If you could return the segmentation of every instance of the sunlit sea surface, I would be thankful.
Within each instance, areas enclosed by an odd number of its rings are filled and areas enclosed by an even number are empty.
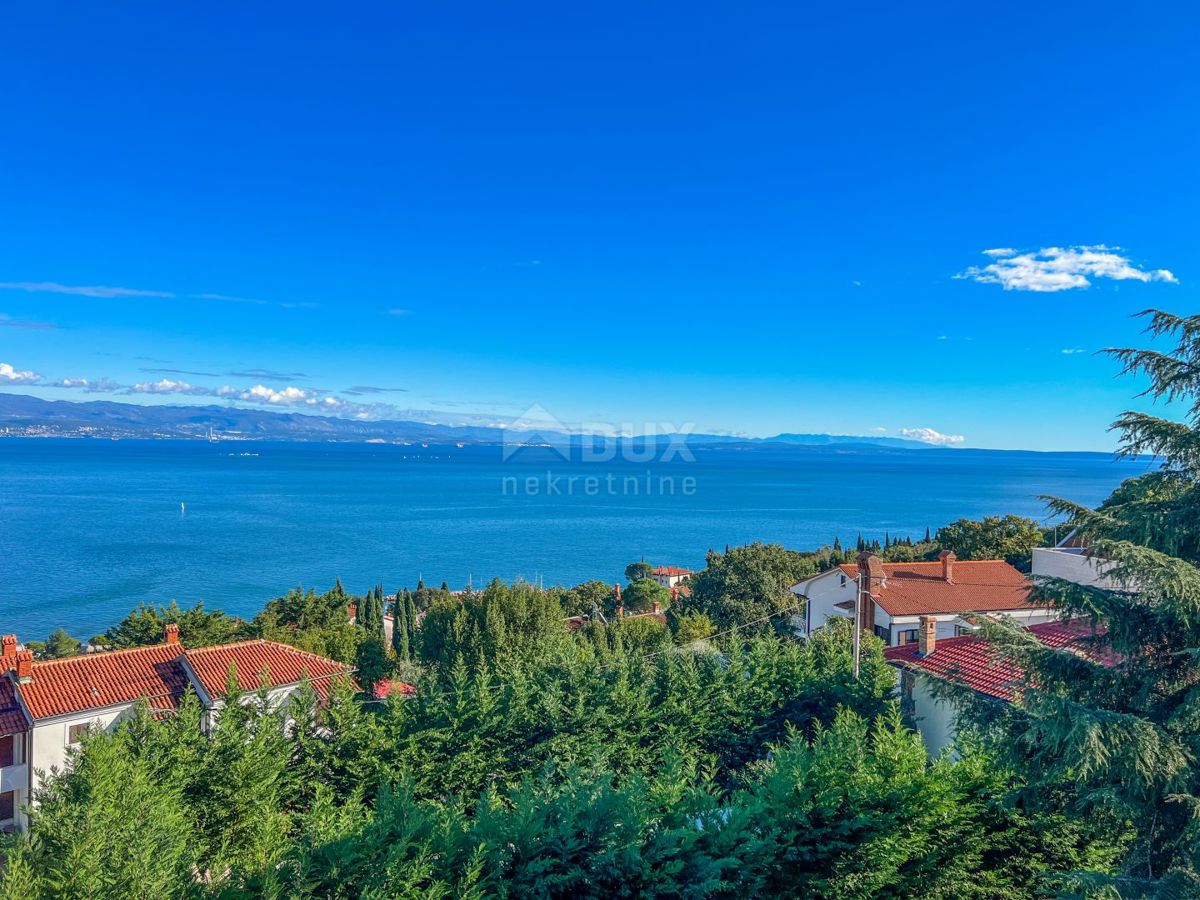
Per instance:
[[[702,567],[706,551],[762,539],[802,550],[858,537],[913,536],[960,517],[1010,513],[1045,518],[1044,494],[1097,504],[1122,480],[1148,471],[1148,463],[1082,453],[1052,454],[961,450],[879,451],[830,448],[692,448],[695,459],[658,462],[565,460],[548,448],[527,448],[505,462],[498,447],[221,442],[2,439],[0,443],[0,630],[37,640],[59,625],[83,639],[103,630],[142,600],[204,604],[247,616],[295,584],[325,589],[338,577],[354,592],[381,581],[389,592],[417,581],[479,584],[495,577],[571,585],[593,577],[614,582],[630,560]]]

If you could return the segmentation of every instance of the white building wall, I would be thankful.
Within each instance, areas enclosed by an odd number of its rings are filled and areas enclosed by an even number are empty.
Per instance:
[[[911,703],[910,710],[915,725],[930,755],[937,755],[953,743],[957,733],[957,713],[952,702],[935,696],[929,678],[919,673],[909,672],[911,679],[911,693],[905,700]]]
[[[833,569],[798,584],[791,589],[795,595],[807,598],[806,609],[798,632],[802,637],[819,630],[833,617],[852,618],[852,611],[837,607],[836,604],[843,602],[854,602],[857,589],[857,581],[837,569]]]
[[[1080,584],[1112,590],[1120,589],[1120,585],[1106,574],[1115,566],[1110,561],[1087,556],[1082,550],[1075,548],[1034,548],[1032,556],[1032,575],[1040,577],[1057,578]]]
[[[1054,610],[1048,607],[1040,607],[988,612],[988,616],[1002,616],[1010,618],[1023,627],[1050,621],[1058,617]],[[947,613],[934,616],[937,622],[936,635],[938,639],[956,637],[960,628],[969,629],[971,625],[957,613]],[[899,632],[907,630],[913,630],[919,627],[919,616],[899,616],[892,620],[892,645],[899,645]]]
[[[35,721],[31,734],[31,750],[29,762],[32,768],[32,787],[35,792],[40,787],[43,777],[48,775],[52,769],[63,770],[66,764],[69,745],[69,732],[72,725],[86,724],[103,731],[112,730],[120,721],[132,714],[135,704],[131,703],[121,706],[44,720]]]
[[[682,584],[690,576],[684,575],[653,575],[649,576],[660,585],[669,588]]]

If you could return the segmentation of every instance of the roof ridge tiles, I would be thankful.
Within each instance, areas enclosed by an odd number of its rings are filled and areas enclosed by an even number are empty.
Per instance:
[[[176,646],[163,642],[155,644],[79,653],[68,656],[50,659],[36,659],[32,662],[34,667],[50,667],[62,664],[90,660],[110,659],[122,655],[127,655]],[[180,645],[178,652],[184,652]]]

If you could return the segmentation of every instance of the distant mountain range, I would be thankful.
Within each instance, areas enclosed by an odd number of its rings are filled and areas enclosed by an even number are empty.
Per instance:
[[[463,425],[455,426],[404,420],[359,420],[276,411],[214,406],[149,406],[108,401],[50,401],[25,395],[0,393],[0,436],[250,440],[413,443],[456,443],[489,444],[512,443],[518,433],[517,443],[577,444],[594,439],[589,436],[545,430],[518,432],[495,427]],[[687,434],[688,445],[745,445],[780,444],[803,446],[852,445],[899,449],[932,449],[930,444],[901,438],[789,433],[763,438],[707,434]],[[678,440],[679,436],[659,436],[656,441]]]

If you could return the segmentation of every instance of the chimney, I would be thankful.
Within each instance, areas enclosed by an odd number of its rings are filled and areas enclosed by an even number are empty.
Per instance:
[[[953,551],[943,550],[939,555],[939,559],[942,563],[942,571],[944,580],[948,583],[953,584],[953,564],[957,558]]]
[[[9,667],[11,667],[11,661],[14,660],[17,652],[18,640],[16,634],[5,634],[0,639],[0,657],[9,661]]]
[[[660,615],[662,611],[659,601],[653,601],[652,608],[652,613],[655,615]]]
[[[167,623],[164,630],[164,635],[165,643],[169,645],[175,645],[179,644],[179,626],[175,623]]]
[[[349,624],[356,624],[357,614],[357,603],[349,603],[347,606],[347,613]]]
[[[670,594],[672,603],[677,603],[679,596],[679,588],[676,586],[672,586],[670,589]]]
[[[936,633],[937,619],[932,616],[921,616],[919,620],[918,635],[918,654],[922,657],[926,657],[934,653],[936,648]]]
[[[18,681],[23,684],[27,684],[33,681],[32,671],[33,657],[32,651],[27,649],[16,652],[16,670]]]
[[[868,580],[867,589],[872,593],[876,593],[885,586],[885,575],[883,562],[880,557],[867,551],[863,551],[858,558],[859,573],[866,573]]]

